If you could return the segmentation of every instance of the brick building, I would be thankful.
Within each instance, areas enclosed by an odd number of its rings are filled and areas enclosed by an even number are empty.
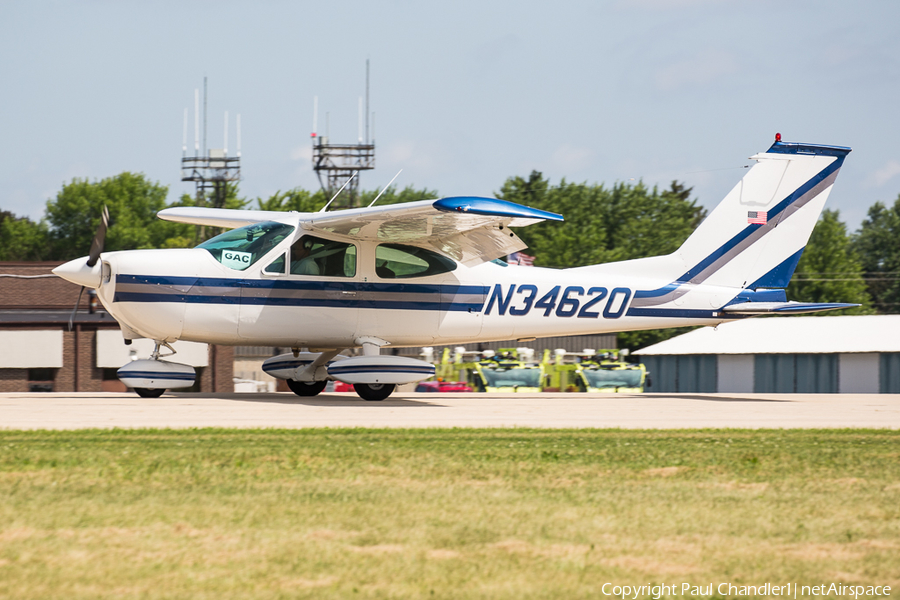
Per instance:
[[[117,323],[89,293],[83,294],[78,310],[72,319],[72,310],[79,293],[79,286],[52,275],[51,270],[61,263],[55,262],[0,262],[0,392],[56,391],[61,392],[125,391],[125,387],[116,377],[116,370],[130,359],[149,357],[154,345],[151,340],[136,340],[129,346],[125,345]],[[233,392],[233,352],[232,347],[178,342],[173,347],[179,352],[172,361],[190,364],[196,368],[198,377],[193,391],[210,392]]]

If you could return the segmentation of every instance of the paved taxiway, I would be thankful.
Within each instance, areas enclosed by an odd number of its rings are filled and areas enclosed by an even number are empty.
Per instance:
[[[0,429],[25,429],[247,427],[518,427],[683,428],[717,427],[734,428],[836,428],[851,427],[900,428],[900,395],[776,394],[658,394],[625,395],[597,394],[450,394],[397,393],[384,402],[364,402],[354,394],[324,394],[307,400],[288,393],[241,394],[168,394],[158,399],[142,399],[133,394],[101,393],[76,393],[24,394],[0,393]]]

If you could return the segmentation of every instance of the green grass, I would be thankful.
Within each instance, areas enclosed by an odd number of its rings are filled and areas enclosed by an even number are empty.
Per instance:
[[[314,429],[310,430],[167,430],[47,432],[0,431],[0,598],[599,598],[602,583],[799,583],[844,582],[900,586],[900,432],[880,430],[674,431],[469,429],[441,430]]]

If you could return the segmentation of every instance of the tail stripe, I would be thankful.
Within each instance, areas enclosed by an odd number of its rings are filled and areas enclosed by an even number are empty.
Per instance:
[[[770,217],[766,225],[750,224],[740,233],[696,266],[677,279],[693,283],[701,283],[750,246],[772,230],[784,219],[789,217],[834,183],[840,165],[835,166],[835,161],[770,211]]]

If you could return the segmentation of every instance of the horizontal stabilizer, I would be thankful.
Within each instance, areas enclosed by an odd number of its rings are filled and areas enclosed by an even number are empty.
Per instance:
[[[818,312],[858,307],[860,304],[840,303],[809,303],[792,301],[790,302],[749,302],[730,305],[723,308],[722,312],[733,314],[751,315],[774,314],[788,314]]]

